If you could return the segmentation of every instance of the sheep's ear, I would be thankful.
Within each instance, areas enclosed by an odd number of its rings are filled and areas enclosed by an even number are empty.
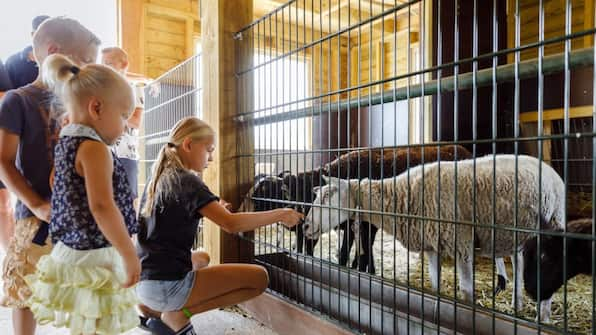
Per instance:
[[[331,177],[324,175],[321,176],[323,180],[324,180],[326,184],[330,184],[329,183]]]
[[[315,188],[314,186],[312,190],[313,192],[314,193],[318,193],[320,191],[321,187],[322,186],[315,186]]]

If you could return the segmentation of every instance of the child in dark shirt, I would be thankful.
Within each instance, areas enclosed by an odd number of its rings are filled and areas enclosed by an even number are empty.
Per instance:
[[[231,213],[226,207],[227,203],[218,199],[201,180],[200,175],[213,158],[215,134],[209,125],[195,117],[189,117],[181,120],[174,126],[153,167],[152,177],[147,186],[141,202],[140,227],[137,250],[142,264],[141,280],[135,289],[141,304],[141,310],[153,315],[160,314],[163,321],[160,327],[167,326],[173,334],[196,334],[188,319],[193,315],[216,308],[235,304],[259,295],[267,288],[268,278],[266,270],[261,266],[248,264],[229,264],[206,266],[209,258],[205,253],[192,255],[191,250],[200,218],[206,217],[229,233],[249,231],[265,225],[281,222],[288,227],[296,225],[303,215],[287,208],[255,213]],[[151,319],[148,326],[160,324],[158,319]]]

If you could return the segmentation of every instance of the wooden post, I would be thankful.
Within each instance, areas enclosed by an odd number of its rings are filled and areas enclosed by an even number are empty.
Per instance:
[[[584,3],[584,29],[586,30],[593,29],[595,24],[594,19],[594,10],[595,12],[594,4],[594,0],[586,0]],[[590,34],[584,37],[584,48],[591,47],[593,44],[594,35]]]
[[[239,141],[251,141],[250,128],[242,128],[233,119],[239,110],[240,96],[235,72],[238,66],[252,63],[252,53],[244,51],[241,55],[238,51],[239,42],[234,39],[234,34],[251,22],[253,15],[253,0],[210,0],[201,2],[202,61],[203,86],[203,118],[217,131],[216,149],[213,162],[203,175],[204,180],[213,192],[232,204],[235,209],[239,207],[241,191],[237,181],[239,159],[237,155]],[[234,235],[227,234],[209,220],[205,220],[204,243],[206,250],[210,255],[212,262],[216,264],[229,262],[248,261],[252,260],[254,251],[251,244]],[[248,94],[243,90],[242,94]]]
[[[128,53],[129,65],[130,63],[129,70],[131,72],[147,75],[143,70],[144,69],[143,40],[143,31],[144,29],[142,24],[143,8],[143,0],[127,0],[123,1],[119,1],[119,21],[119,42],[121,43],[121,47]]]

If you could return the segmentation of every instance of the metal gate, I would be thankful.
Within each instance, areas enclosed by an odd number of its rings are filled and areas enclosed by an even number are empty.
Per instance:
[[[309,214],[306,224],[291,232],[279,225],[261,228],[254,235],[255,261],[269,269],[271,292],[354,331],[368,334],[451,333],[473,334],[594,333],[594,274],[596,251],[592,225],[595,182],[593,156],[594,148],[594,1],[450,0],[291,0],[236,33],[238,53],[253,58],[250,67],[236,67],[240,97],[237,125],[255,136],[241,143],[238,182],[255,184],[245,198],[244,208],[257,211],[290,206]],[[545,300],[555,290],[551,307]],[[525,281],[512,281],[526,273]],[[502,260],[512,255],[513,264]],[[438,273],[432,265],[442,263]],[[542,311],[542,321],[534,319]],[[532,300],[530,291],[539,292]]]

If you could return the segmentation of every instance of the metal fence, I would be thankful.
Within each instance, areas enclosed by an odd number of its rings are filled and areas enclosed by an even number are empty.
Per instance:
[[[592,225],[595,184],[593,156],[594,150],[594,6],[593,1],[363,0],[291,0],[236,33],[237,47],[239,62],[236,71],[241,102],[236,121],[251,137],[239,142],[238,184],[255,183],[245,198],[245,209],[258,211],[291,206],[308,214],[306,222],[291,232],[278,225],[260,228],[254,235],[255,262],[269,269],[271,292],[356,332],[371,334],[461,333],[466,334],[594,333],[596,239]]]
[[[139,179],[140,187],[144,189],[145,184],[151,173],[152,164],[156,159],[163,144],[167,142],[168,133],[178,121],[184,117],[193,116],[201,117],[202,95],[201,54],[197,54],[176,66],[148,84],[145,89],[145,108],[142,131],[140,138],[141,158],[139,172]],[[199,229],[195,247],[203,247],[202,229]]]

